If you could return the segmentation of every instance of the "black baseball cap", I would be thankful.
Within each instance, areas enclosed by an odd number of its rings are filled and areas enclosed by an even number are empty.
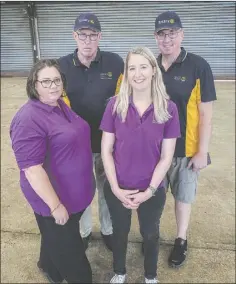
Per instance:
[[[155,31],[159,31],[165,29],[175,29],[182,28],[182,24],[179,16],[173,11],[168,11],[164,12],[157,17],[155,23]]]
[[[76,31],[83,28],[87,28],[98,32],[101,32],[101,26],[99,21],[96,15],[91,13],[82,13],[76,18],[74,27],[74,31]]]

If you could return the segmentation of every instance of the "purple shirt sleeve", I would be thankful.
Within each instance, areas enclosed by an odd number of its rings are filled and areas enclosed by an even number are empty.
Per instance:
[[[24,126],[14,125],[11,129],[10,134],[12,142],[12,146],[16,159],[18,166],[21,170],[36,165],[43,163],[46,155],[46,138],[45,133],[39,130],[39,131],[27,125]]]
[[[163,139],[177,138],[181,136],[180,131],[180,126],[179,119],[178,110],[175,104],[171,101],[169,101],[169,105],[168,110],[171,116],[171,117],[165,124]]]
[[[113,114],[113,109],[115,101],[115,99],[114,97],[110,99],[107,105],[100,125],[100,130],[111,133],[113,133],[115,132],[114,123],[115,118],[115,114]]]

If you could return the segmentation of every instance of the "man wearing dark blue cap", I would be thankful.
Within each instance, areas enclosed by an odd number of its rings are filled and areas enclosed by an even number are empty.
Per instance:
[[[99,128],[100,124],[108,99],[113,96],[118,92],[120,81],[121,83],[124,66],[123,59],[117,54],[109,52],[101,51],[98,46],[101,38],[101,26],[97,16],[91,13],[82,13],[75,20],[73,35],[75,41],[77,45],[77,49],[71,54],[60,58],[59,62],[61,69],[65,76],[67,81],[67,86],[65,92],[64,101],[79,115],[89,123],[91,130],[91,143],[93,154],[94,165],[96,180],[96,186],[98,190],[98,202],[99,216],[101,228],[101,234],[107,248],[112,251],[112,235],[113,231],[109,211],[104,197],[103,190],[104,183],[106,178],[101,157],[101,140],[102,132]],[[80,225],[80,231],[86,248],[91,237],[92,231],[92,220],[91,207],[88,207],[81,218]]]
[[[186,259],[187,249],[187,231],[189,223],[191,210],[191,203],[194,201],[197,187],[198,172],[210,163],[210,159],[208,151],[211,133],[211,124],[213,108],[213,101],[216,100],[216,95],[213,76],[211,69],[206,60],[199,56],[188,52],[181,46],[182,41],[184,37],[183,27],[179,16],[174,11],[168,11],[161,14],[156,18],[154,35],[160,52],[157,60],[162,73],[167,92],[178,108],[181,128],[181,138],[177,139],[175,154],[166,178],[167,183],[165,187],[170,187],[175,200],[175,212],[177,227],[177,237],[175,240],[174,247],[169,257],[168,262],[171,267],[178,267],[182,265]]]

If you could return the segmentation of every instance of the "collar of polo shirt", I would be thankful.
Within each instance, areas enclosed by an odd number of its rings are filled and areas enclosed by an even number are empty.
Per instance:
[[[79,48],[75,49],[73,56],[73,62],[75,66],[79,66],[83,65],[80,61],[77,54],[78,50],[78,49]],[[101,58],[101,53],[99,48],[98,48],[96,56],[94,60],[92,61],[95,62],[99,62]]]
[[[187,55],[187,51],[182,47],[181,46],[181,51],[178,57],[177,58],[172,64],[181,63],[184,61]],[[157,59],[158,65],[161,66],[162,66],[162,54],[159,54],[158,58]]]
[[[132,93],[129,97],[129,104],[135,108],[136,110],[136,107],[133,101],[133,97]],[[154,109],[153,103],[150,104],[150,105],[145,112],[145,113],[149,111]]]
[[[58,108],[58,106],[51,106],[47,104],[43,103],[39,100],[35,99],[30,99],[30,103],[33,105],[35,105],[35,106],[44,110],[50,113],[51,112],[56,108]],[[58,102],[61,107],[61,102],[59,98]]]

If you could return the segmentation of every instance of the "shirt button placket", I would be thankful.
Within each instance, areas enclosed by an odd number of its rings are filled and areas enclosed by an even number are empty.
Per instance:
[[[85,69],[84,67],[85,77],[87,78],[87,82],[90,83],[89,74],[87,66]]]
[[[92,81],[90,77],[90,74],[88,73],[90,73],[88,69],[88,68],[85,69],[87,76],[87,82],[89,83],[93,82]]]

